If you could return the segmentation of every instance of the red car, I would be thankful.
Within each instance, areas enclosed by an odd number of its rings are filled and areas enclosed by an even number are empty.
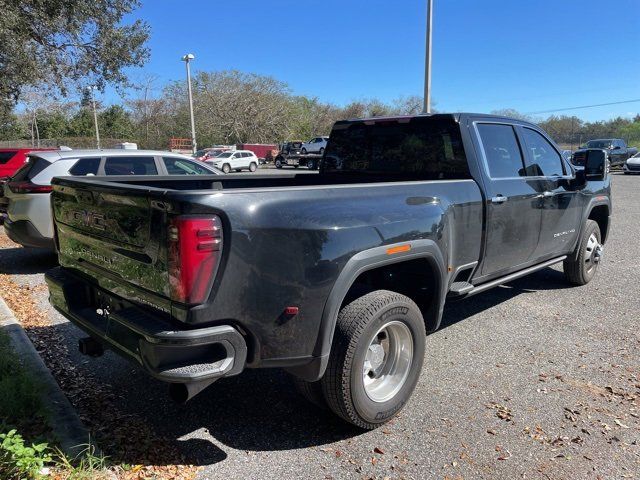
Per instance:
[[[12,176],[26,161],[28,153],[32,151],[39,151],[54,150],[56,149],[20,148],[0,148],[0,180]]]
[[[27,159],[28,153],[32,151],[37,151],[56,150],[54,149],[45,149],[31,148],[27,149],[21,148],[0,148],[0,225],[3,224],[7,206],[8,200],[4,197],[4,193],[3,189],[6,182],[17,170],[23,166]]]

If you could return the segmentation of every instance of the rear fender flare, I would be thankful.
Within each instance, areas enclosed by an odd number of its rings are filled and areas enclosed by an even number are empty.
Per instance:
[[[598,195],[592,198],[591,198],[586,207],[583,214],[582,219],[573,249],[569,257],[571,259],[575,259],[579,252],[577,251],[580,240],[587,221],[591,215],[594,208],[600,206],[606,206],[609,214],[609,221],[606,223],[609,230],[611,223],[610,219],[611,211],[611,203],[609,197],[602,195]],[[608,232],[601,232],[604,238],[608,237]]]
[[[435,278],[439,284],[437,288],[438,296],[434,302],[436,306],[435,323],[430,330],[436,330],[440,323],[446,295],[446,271],[445,262],[441,250],[433,240],[421,239],[376,247],[360,252],[352,257],[342,270],[332,288],[324,307],[313,357],[320,358],[320,368],[318,379],[324,374],[332,344],[333,337],[340,307],[349,290],[359,276],[363,272],[386,265],[422,258],[427,259],[436,273]],[[406,252],[389,255],[386,251],[392,247],[409,244],[412,248]]]

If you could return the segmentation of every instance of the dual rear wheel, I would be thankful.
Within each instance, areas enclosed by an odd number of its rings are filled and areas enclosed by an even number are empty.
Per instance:
[[[389,420],[406,405],[415,388],[422,368],[426,336],[424,320],[417,305],[406,296],[391,291],[377,290],[356,299],[339,311],[329,362],[323,378],[315,383],[296,380],[299,392],[311,402],[324,408],[328,408],[343,419],[363,429],[373,429]]]

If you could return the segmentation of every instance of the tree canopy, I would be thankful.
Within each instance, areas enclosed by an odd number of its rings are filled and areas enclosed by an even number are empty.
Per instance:
[[[107,82],[119,88],[127,84],[127,78],[123,71],[125,67],[143,65],[150,54],[146,45],[149,34],[148,24],[138,20],[128,24],[121,23],[124,16],[140,5],[138,0],[0,0],[0,98],[17,101],[23,89],[29,86],[47,87],[64,95],[74,83],[92,84],[102,89]]]

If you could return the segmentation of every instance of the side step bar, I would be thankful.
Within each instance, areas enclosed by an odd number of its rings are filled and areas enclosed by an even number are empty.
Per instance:
[[[543,269],[563,261],[568,256],[564,255],[530,267],[497,279],[475,286],[468,284],[464,286],[458,284],[454,290],[450,291],[451,297],[458,298],[464,298],[481,293],[492,288],[509,282],[518,279],[536,271]]]

